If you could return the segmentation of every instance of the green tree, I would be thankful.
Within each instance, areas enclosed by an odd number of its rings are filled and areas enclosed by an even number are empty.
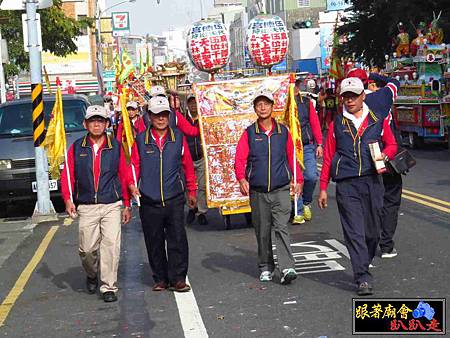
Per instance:
[[[416,37],[415,27],[421,22],[430,23],[433,19],[433,10],[436,15],[442,10],[442,14],[438,23],[440,27],[444,30],[444,39],[450,37],[450,13],[449,0],[406,1],[404,0],[352,0],[352,6],[348,11],[353,13],[344,19],[344,24],[339,28],[338,33],[347,36],[347,41],[338,48],[339,55],[344,56],[356,55],[356,58],[370,65],[384,67],[386,53],[391,55],[394,50],[392,42],[398,33],[397,23],[402,22],[410,36],[410,41]]]
[[[74,41],[75,38],[82,35],[84,30],[93,26],[94,19],[90,18],[84,18],[77,20],[66,16],[62,8],[62,0],[53,0],[53,6],[39,11],[41,19],[42,45],[43,51],[47,51],[59,56],[63,57],[77,52],[77,47]],[[18,74],[20,70],[29,70],[29,57],[23,47],[23,35],[21,15],[23,11],[0,11],[0,16],[8,18],[8,22],[1,25],[2,34],[3,38],[7,40],[10,63],[5,66],[5,72],[6,76],[10,76]]]

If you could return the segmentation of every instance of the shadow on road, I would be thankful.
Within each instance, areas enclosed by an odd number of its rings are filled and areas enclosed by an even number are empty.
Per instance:
[[[214,252],[206,253],[207,258],[203,259],[201,263],[203,267],[209,270],[214,273],[220,273],[221,269],[225,269],[236,272],[249,275],[254,278],[259,278],[259,272],[257,268],[256,256],[256,252],[244,249],[238,248],[233,249],[239,253],[235,255],[230,255],[219,252]]]
[[[50,279],[53,284],[60,289],[66,289],[69,287],[76,292],[84,292],[85,280],[85,273],[81,267],[75,267],[69,268],[66,272],[59,274],[54,274],[50,269],[47,263],[43,262],[37,272],[41,276],[46,279]]]

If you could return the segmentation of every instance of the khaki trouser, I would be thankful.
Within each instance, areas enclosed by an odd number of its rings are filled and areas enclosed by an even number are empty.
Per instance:
[[[79,253],[83,267],[89,278],[96,278],[100,269],[100,282],[101,280],[100,292],[103,293],[109,291],[117,292],[117,274],[120,255],[121,233],[121,208],[122,202],[120,201],[115,203],[105,204],[79,205],[77,211],[80,217],[79,222]]]
[[[194,166],[195,172],[197,179],[197,184],[198,188],[197,193],[197,207],[198,211],[197,215],[207,213],[208,209],[206,199],[206,188],[205,167],[205,163],[203,158],[197,161],[194,161]]]

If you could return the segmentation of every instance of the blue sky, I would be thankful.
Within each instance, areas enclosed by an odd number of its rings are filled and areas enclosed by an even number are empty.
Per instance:
[[[202,4],[204,16],[207,16],[208,11],[213,7],[213,0],[160,0],[160,4],[157,4],[157,0],[137,0],[133,3],[125,3],[113,8],[112,11],[130,11],[131,34],[145,35],[146,34],[160,34],[164,31],[179,27],[183,27],[201,19],[201,4]],[[117,3],[121,2],[121,0],[106,0],[106,6],[109,7]]]

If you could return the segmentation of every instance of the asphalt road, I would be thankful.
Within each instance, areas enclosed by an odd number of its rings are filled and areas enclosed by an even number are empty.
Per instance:
[[[176,337],[273,337],[350,337],[352,330],[352,300],[355,296],[350,263],[345,249],[334,196],[334,188],[331,186],[329,207],[325,212],[313,207],[314,219],[303,225],[291,227],[291,240],[299,276],[292,285],[282,286],[275,282],[262,284],[258,280],[259,274],[256,265],[256,246],[253,228],[247,227],[243,215],[232,216],[232,229],[226,231],[218,211],[212,210],[208,213],[209,225],[201,226],[196,223],[188,228],[190,251],[189,279],[193,292],[181,295],[170,292],[155,293],[151,291],[152,281],[138,216],[122,230],[122,252],[119,275],[119,301],[111,304],[104,303],[98,295],[88,295],[84,288],[85,277],[77,254],[77,221],[71,223],[62,216],[58,222],[43,224],[33,228],[28,220],[0,222],[0,302],[0,319],[6,308],[10,310],[0,328],[0,336],[15,337]],[[418,164],[405,179],[404,189],[426,196],[416,198],[434,206],[426,205],[405,198],[402,202],[396,239],[397,257],[389,260],[375,259],[373,273],[375,280],[375,298],[450,298],[449,240],[450,236],[450,206],[425,198],[430,196],[450,203],[450,151],[431,145],[426,150],[414,151]],[[20,285],[25,286],[14,302],[5,301],[11,290],[20,292]],[[27,268],[37,253],[44,255],[30,272]],[[42,249],[42,243],[54,232],[47,248]]]

